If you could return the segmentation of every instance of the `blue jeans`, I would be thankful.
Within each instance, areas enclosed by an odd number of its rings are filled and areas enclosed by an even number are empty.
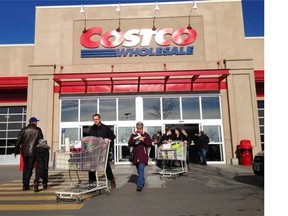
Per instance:
[[[145,184],[145,178],[144,174],[145,176],[144,170],[145,172],[145,164],[143,163],[139,163],[136,165],[138,176],[137,183],[137,187],[139,187],[143,188]]]
[[[201,148],[200,151],[200,160],[202,164],[207,164],[206,157],[206,156],[208,149],[204,148]]]

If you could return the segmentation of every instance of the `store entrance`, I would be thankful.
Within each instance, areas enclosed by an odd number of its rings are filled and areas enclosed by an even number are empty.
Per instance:
[[[195,163],[198,161],[198,157],[196,149],[193,141],[195,137],[195,134],[198,134],[200,129],[200,125],[198,124],[165,124],[165,129],[167,128],[171,128],[172,134],[176,133],[175,132],[175,128],[177,128],[184,129],[187,133],[189,137],[191,140],[189,151],[189,160],[191,163]]]

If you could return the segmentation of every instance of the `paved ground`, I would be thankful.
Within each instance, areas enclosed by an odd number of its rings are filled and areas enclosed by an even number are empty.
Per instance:
[[[231,165],[213,165],[203,166],[196,164],[192,164],[188,173],[173,179],[160,178],[159,174],[153,174],[154,167],[149,165],[146,169],[146,183],[143,192],[136,192],[136,187],[135,183],[137,178],[135,167],[128,165],[114,166],[113,169],[117,184],[117,188],[111,190],[110,196],[104,193],[94,192],[83,196],[83,201],[80,205],[75,201],[66,201],[56,202],[55,195],[55,191],[67,186],[70,182],[67,172],[56,171],[51,169],[49,172],[50,178],[49,187],[47,191],[41,191],[36,194],[32,191],[21,191],[21,172],[19,172],[17,166],[0,166],[1,177],[0,182],[0,212],[1,216],[8,215],[58,215],[83,215],[87,216],[92,215],[116,215],[122,216],[137,215],[194,216],[260,216],[264,215],[264,177],[254,176],[251,166]],[[87,177],[87,172],[81,174],[81,178]]]

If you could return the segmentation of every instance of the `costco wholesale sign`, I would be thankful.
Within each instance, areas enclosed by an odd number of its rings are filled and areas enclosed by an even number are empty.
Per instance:
[[[194,47],[190,45],[197,39],[197,33],[194,29],[182,28],[177,29],[169,28],[165,28],[160,30],[144,29],[131,29],[125,32],[125,33],[114,30],[108,31],[103,33],[102,27],[94,27],[87,29],[87,32],[83,33],[80,38],[81,45],[87,49],[81,50],[81,58],[89,58],[112,57],[126,57],[149,56],[161,56],[184,55],[193,55]],[[154,48],[149,46],[153,39],[159,47]],[[100,36],[98,41],[91,39],[95,36]],[[100,45],[106,49],[99,49]],[[140,48],[133,48],[140,45]],[[123,48],[116,48],[121,46]]]

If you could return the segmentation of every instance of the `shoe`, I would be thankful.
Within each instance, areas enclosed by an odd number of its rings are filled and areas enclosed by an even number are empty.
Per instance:
[[[141,192],[142,190],[143,189],[139,186],[137,186],[136,191]]]
[[[115,188],[116,186],[116,182],[114,178],[112,181],[111,179],[111,188]]]
[[[45,191],[48,187],[47,183],[43,183],[43,188]]]
[[[23,186],[22,190],[25,191],[27,191],[31,189],[28,187]]]

